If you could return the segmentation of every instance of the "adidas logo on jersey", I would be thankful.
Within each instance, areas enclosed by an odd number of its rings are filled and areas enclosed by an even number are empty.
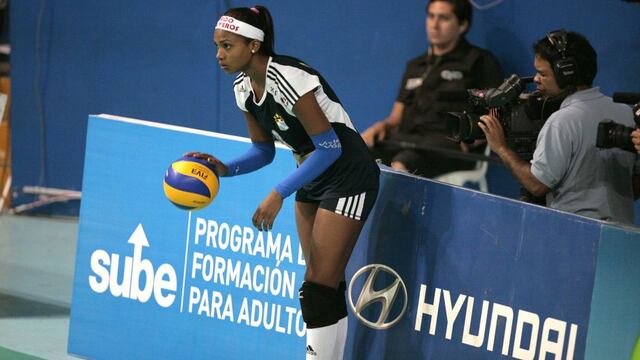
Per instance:
[[[310,345],[307,345],[306,351],[307,349],[307,355],[316,356],[317,356],[317,354],[314,350]]]

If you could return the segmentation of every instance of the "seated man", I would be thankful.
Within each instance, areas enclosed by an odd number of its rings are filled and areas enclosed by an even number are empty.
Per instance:
[[[466,89],[477,88],[481,89],[495,87],[502,82],[502,72],[494,56],[488,52],[472,45],[464,37],[471,24],[472,16],[472,8],[468,0],[431,0],[427,8],[426,30],[430,46],[426,53],[410,61],[406,67],[399,94],[392,108],[391,113],[386,119],[375,123],[362,134],[365,141],[371,149],[377,141],[384,140],[401,141],[422,145],[460,151],[461,145],[447,138],[446,112],[454,112],[471,109],[465,98],[455,94],[463,94]],[[475,162],[451,158],[438,152],[409,150],[375,147],[374,154],[386,164],[398,170],[405,170],[427,177],[432,177],[451,171],[474,168]]]
[[[480,117],[479,127],[485,132],[488,143],[525,189],[537,196],[546,195],[546,205],[553,208],[603,220],[632,224],[634,220],[634,182],[638,180],[640,165],[637,154],[615,148],[604,149],[595,147],[599,122],[609,120],[628,126],[634,125],[631,109],[626,105],[614,103],[611,98],[603,95],[597,87],[591,87],[597,72],[597,55],[590,43],[580,34],[560,30],[552,32],[534,44],[534,66],[536,70],[534,81],[542,94],[550,98],[564,98],[559,110],[553,113],[545,123],[538,136],[536,147],[531,163],[524,162],[507,144],[501,124],[495,117],[488,115]]]

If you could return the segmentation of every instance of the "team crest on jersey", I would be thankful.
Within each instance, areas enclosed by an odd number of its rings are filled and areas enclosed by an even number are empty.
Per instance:
[[[284,119],[280,114],[276,113],[273,117],[274,120],[276,124],[281,131],[287,131],[289,128]]]

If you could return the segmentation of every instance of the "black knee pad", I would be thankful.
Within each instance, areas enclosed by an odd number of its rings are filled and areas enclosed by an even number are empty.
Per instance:
[[[308,329],[319,328],[335,324],[339,321],[336,303],[337,292],[336,289],[316,283],[305,281],[299,291],[299,298],[301,306],[302,315]]]
[[[346,299],[345,295],[346,289],[346,282],[342,280],[339,284],[336,294],[336,301],[337,313],[338,319],[341,319],[347,316],[348,316]]]

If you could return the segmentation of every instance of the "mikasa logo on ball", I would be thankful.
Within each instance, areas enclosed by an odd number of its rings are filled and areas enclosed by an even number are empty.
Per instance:
[[[208,178],[208,174],[205,172],[204,168],[199,167],[195,167],[191,169],[191,173],[205,180]]]

